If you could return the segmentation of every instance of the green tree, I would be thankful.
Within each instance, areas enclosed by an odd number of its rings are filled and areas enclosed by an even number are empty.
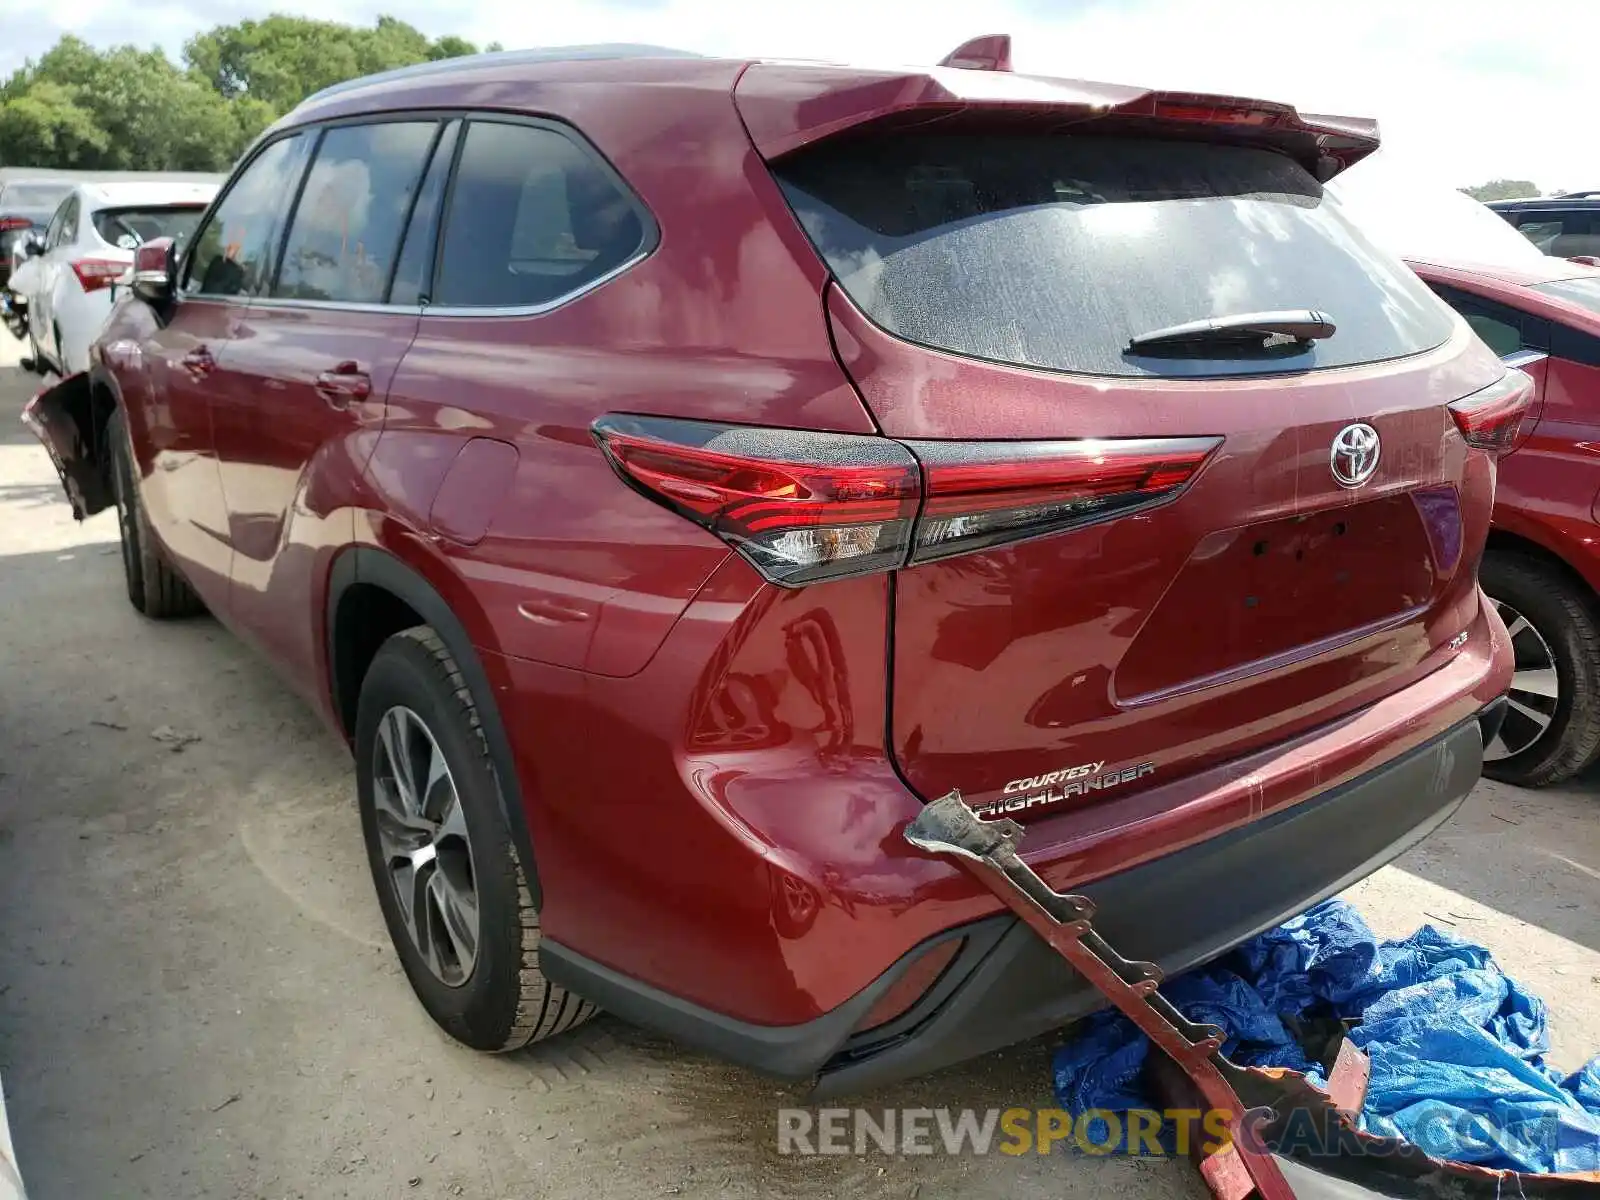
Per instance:
[[[247,95],[260,99],[281,113],[322,88],[357,77],[412,64],[478,52],[473,44],[453,35],[431,42],[413,26],[391,17],[380,17],[371,29],[278,14],[216,28],[192,38],[185,46],[184,57],[192,72],[228,100]]]
[[[452,35],[432,41],[408,23],[381,16],[372,28],[360,28],[278,14],[261,20],[216,27],[189,40],[181,68],[159,51],[126,46],[99,51],[70,34],[0,85],[0,164],[106,170],[226,170],[259,132],[314,91],[339,82],[391,68],[477,52],[473,44]]]
[[[1486,201],[1535,197],[1541,194],[1539,189],[1533,182],[1525,180],[1495,179],[1483,184],[1471,187],[1466,187],[1459,189],[1479,201]]]
[[[66,167],[98,158],[106,149],[108,138],[89,112],[77,105],[74,90],[45,81],[20,92],[13,98],[0,98],[0,164],[46,164]]]
[[[237,118],[221,97],[191,80],[158,50],[142,51],[128,45],[101,53],[69,35],[36,62],[25,67],[0,89],[0,159],[10,162],[89,169],[217,169],[237,154],[243,137]]]

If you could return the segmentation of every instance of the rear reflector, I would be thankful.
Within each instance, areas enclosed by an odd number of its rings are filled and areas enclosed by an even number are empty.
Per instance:
[[[937,944],[917,957],[876,1001],[855,1027],[856,1033],[875,1029],[903,1015],[931,989],[965,944],[965,938],[955,938]]]
[[[80,283],[84,292],[91,292],[109,286],[130,269],[127,262],[96,259],[81,259],[70,264]]]
[[[880,437],[745,427],[684,420],[612,415],[595,422],[593,433],[617,473],[629,486],[725,539],[773,583],[794,587],[827,579],[887,570],[1054,532],[1161,503],[1181,491],[1220,442],[1221,438],[1086,440],[1035,442],[899,442]]]
[[[1510,368],[1497,382],[1447,406],[1456,425],[1469,445],[1502,455],[1513,447],[1522,420],[1533,398],[1535,384],[1525,372]]]

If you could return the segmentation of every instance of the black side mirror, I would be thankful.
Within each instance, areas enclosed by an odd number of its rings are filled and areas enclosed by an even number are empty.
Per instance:
[[[139,298],[156,307],[166,306],[175,293],[175,275],[177,259],[174,241],[169,238],[158,238],[140,245],[136,250],[132,269],[131,290]]]
[[[23,235],[23,253],[25,258],[34,258],[42,255],[45,250],[45,240],[43,235],[35,231],[29,231]]]

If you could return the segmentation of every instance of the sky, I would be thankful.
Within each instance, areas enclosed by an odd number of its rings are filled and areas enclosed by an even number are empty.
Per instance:
[[[1501,0],[1342,0],[1328,4],[1147,0],[792,0],[782,3],[716,0],[416,0],[51,0],[0,0],[0,78],[70,31],[99,48],[124,43],[161,46],[176,59],[186,38],[208,27],[279,11],[366,24],[386,12],[436,37],[448,33],[514,48],[608,42],[647,43],[718,55],[819,59],[870,64],[931,64],[973,35],[1009,32],[1017,71],[1184,90],[1214,91],[1288,102],[1304,112],[1377,117],[1384,133],[1383,163],[1416,177],[1460,187],[1502,177],[1533,180],[1542,190],[1600,188],[1600,137],[1595,136],[1596,47],[1600,47],[1600,4],[1592,0],[1545,0],[1520,20],[1520,7]]]

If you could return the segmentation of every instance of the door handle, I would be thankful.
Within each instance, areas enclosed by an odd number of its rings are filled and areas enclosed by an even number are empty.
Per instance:
[[[184,355],[181,362],[186,371],[196,380],[201,379],[208,375],[215,369],[216,361],[207,347],[200,346]]]
[[[371,378],[352,361],[340,364],[331,370],[322,372],[316,377],[315,390],[333,408],[343,410],[354,401],[366,399],[371,393]]]

